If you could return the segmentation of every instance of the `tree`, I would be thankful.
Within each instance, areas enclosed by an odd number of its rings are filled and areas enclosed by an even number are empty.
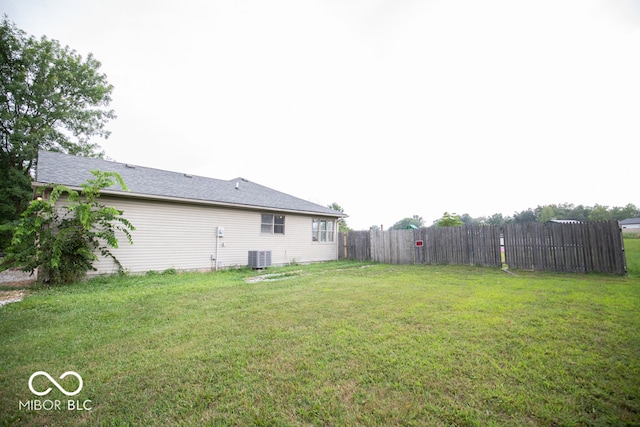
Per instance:
[[[596,204],[590,212],[588,217],[589,221],[603,221],[612,219],[612,214],[609,210],[608,206],[604,206],[602,205]]]
[[[414,227],[421,228],[424,224],[423,218],[417,215],[413,215],[413,217],[409,218],[405,218],[395,223],[390,229],[395,230],[405,229]]]
[[[352,230],[347,224],[344,218],[342,218],[338,220],[338,232],[345,232],[352,231]],[[344,210],[338,203],[334,202],[332,204],[328,205],[329,208],[339,212],[344,213]]]
[[[487,224],[492,225],[501,226],[505,224],[510,221],[510,217],[504,218],[502,213],[498,213],[491,215],[487,220]]]
[[[106,123],[116,115],[108,108],[113,88],[99,71],[101,65],[90,53],[85,60],[73,50],[45,37],[38,39],[17,28],[5,15],[0,23],[0,177],[5,184],[0,189],[0,224],[6,224],[18,219],[31,197],[30,174],[34,169],[38,150],[43,149],[65,152],[70,154],[99,157],[103,155],[99,145],[90,141],[93,136],[108,138],[109,132],[105,130]]]
[[[537,221],[540,222],[544,223],[556,218],[556,215],[553,206],[549,205],[545,205],[545,206],[541,208],[539,213],[537,217]]]
[[[514,213],[513,219],[514,223],[518,224],[535,222],[536,220],[536,215],[533,210],[529,208],[529,209],[518,213],[518,212]]]
[[[443,227],[458,226],[464,225],[464,223],[457,214],[454,213],[452,214],[445,212],[442,217],[435,222],[435,226],[439,227]]]
[[[482,217],[478,218],[474,218],[469,215],[470,214],[466,213],[458,217],[465,225],[470,225],[479,224],[483,222],[483,218]]]
[[[98,201],[101,190],[117,183],[126,191],[128,191],[120,175],[114,172],[91,171],[95,178],[89,180],[83,185],[80,193],[67,187],[59,185],[53,187],[48,198],[39,197],[31,202],[22,215],[1,268],[20,267],[26,271],[32,271],[38,268],[41,280],[54,284],[64,284],[80,279],[90,270],[95,270],[92,263],[98,259],[96,252],[112,259],[121,270],[122,267],[109,248],[118,248],[117,232],[122,232],[132,244],[131,232],[135,229],[131,223],[122,216],[123,212],[114,208],[101,205]],[[68,203],[56,204],[65,195]]]
[[[624,207],[616,207],[612,208],[612,219],[620,221],[629,218],[635,218],[640,217],[640,210],[633,204],[629,203]]]
[[[590,221],[613,220],[622,220],[628,218],[640,217],[640,209],[632,203],[630,203],[623,207],[610,207],[597,204],[593,207],[581,205],[576,206],[569,203],[543,205],[538,205],[536,209],[532,210],[531,208],[520,212],[515,212],[513,217],[508,216],[504,217],[500,212],[487,217],[483,217],[473,218],[467,214],[460,215],[460,220],[466,224],[480,224],[497,225],[499,226],[510,223],[517,223],[546,222],[552,219],[567,220],[576,220],[584,222]],[[438,222],[434,220],[434,225]]]
[[[0,168],[0,196],[0,253],[10,242],[14,223],[18,218],[19,214],[24,210],[28,202],[33,196],[32,191],[30,191],[31,181],[30,176],[16,169],[5,168],[3,164]]]

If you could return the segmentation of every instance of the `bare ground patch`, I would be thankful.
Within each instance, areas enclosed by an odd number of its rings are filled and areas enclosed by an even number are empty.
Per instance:
[[[0,307],[10,303],[20,301],[24,298],[28,291],[22,290],[12,290],[10,291],[0,291]]]
[[[269,273],[261,275],[248,278],[244,281],[247,283],[255,283],[265,281],[276,281],[285,280],[294,277],[296,277],[302,274],[302,270],[293,271],[282,273]]]

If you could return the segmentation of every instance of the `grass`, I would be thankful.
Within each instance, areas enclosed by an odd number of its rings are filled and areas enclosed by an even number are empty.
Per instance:
[[[334,263],[269,269],[270,281],[245,281],[260,274],[249,270],[224,271],[213,274],[157,274],[93,280],[58,289],[40,289],[23,301],[0,308],[0,420],[7,425],[392,425],[479,426],[636,425],[640,424],[640,278],[519,272],[517,277],[495,269],[468,267]],[[19,409],[19,402],[37,398],[27,388],[30,375],[43,369],[56,378],[69,369],[81,374],[85,388],[71,399],[56,389],[39,400],[70,400],[89,401],[90,411]],[[33,382],[38,391],[53,386],[42,377]],[[70,391],[78,386],[71,377],[59,382]],[[627,246],[627,255],[640,249],[634,244]]]
[[[624,242],[627,265],[628,274],[633,277],[640,277],[640,234],[630,234],[625,237]]]

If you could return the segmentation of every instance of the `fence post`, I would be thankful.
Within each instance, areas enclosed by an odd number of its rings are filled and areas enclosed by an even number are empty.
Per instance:
[[[410,263],[413,257],[413,263],[438,264],[473,264],[502,267],[502,247],[507,266],[512,269],[531,269],[539,271],[594,272],[626,274],[626,263],[622,233],[617,220],[576,224],[544,224],[540,223],[508,224],[501,226],[465,226],[449,228],[423,228],[415,230],[358,231],[343,233],[342,239],[344,259],[370,260],[383,263]],[[415,247],[415,240],[424,240],[421,248]]]

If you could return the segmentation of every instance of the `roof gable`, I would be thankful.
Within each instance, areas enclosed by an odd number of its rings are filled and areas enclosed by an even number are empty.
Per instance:
[[[108,188],[111,192],[120,192],[124,195],[182,199],[186,201],[204,202],[260,208],[321,214],[329,216],[346,216],[340,212],[272,189],[241,178],[222,180],[122,163],[98,159],[44,151],[39,152],[36,174],[36,182],[44,184],[61,184],[69,186],[78,187],[92,177],[91,170],[119,172],[131,193],[124,193],[118,184]]]

